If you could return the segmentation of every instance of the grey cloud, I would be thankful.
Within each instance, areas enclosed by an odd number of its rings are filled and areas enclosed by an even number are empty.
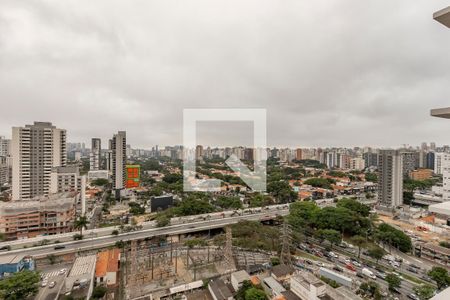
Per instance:
[[[153,145],[180,144],[182,140],[182,108],[266,108],[268,113],[268,144],[289,146],[366,145],[394,146],[404,143],[416,144],[422,141],[450,142],[446,133],[450,123],[429,117],[429,108],[449,105],[450,79],[450,31],[430,18],[433,12],[448,5],[448,1],[326,0],[180,1],[63,1],[22,1],[0,0],[0,135],[10,135],[10,126],[21,125],[37,120],[51,121],[59,127],[66,128],[72,141],[87,141],[94,136],[108,138],[116,130],[127,130],[129,143],[137,147],[149,147]],[[223,136],[214,130],[206,131],[205,143],[220,144]]]

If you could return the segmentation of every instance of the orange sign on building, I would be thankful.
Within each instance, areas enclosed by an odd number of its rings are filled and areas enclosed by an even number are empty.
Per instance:
[[[140,165],[127,165],[126,168],[127,179],[126,180],[126,188],[135,188],[140,186]]]

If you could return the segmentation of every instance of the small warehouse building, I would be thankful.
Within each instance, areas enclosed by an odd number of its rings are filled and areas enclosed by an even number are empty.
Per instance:
[[[9,255],[0,257],[0,278],[19,272],[23,270],[28,270],[32,271],[35,269],[35,265],[34,261],[31,257],[22,255],[17,255],[13,254]]]

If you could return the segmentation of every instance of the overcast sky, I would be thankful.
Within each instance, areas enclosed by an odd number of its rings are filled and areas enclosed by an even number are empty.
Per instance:
[[[282,146],[396,146],[434,141],[440,144],[450,144],[450,120],[430,118],[429,108],[450,106],[450,30],[432,19],[432,13],[449,5],[449,0],[313,0],[236,0],[82,1],[32,1],[0,0],[0,135],[11,136],[11,126],[21,126],[37,121],[51,121],[58,127],[67,129],[69,141],[89,143],[91,137],[109,138],[116,130],[126,130],[129,143],[134,147],[182,144],[182,113],[184,108],[267,108],[268,144]],[[223,124],[201,124],[198,134],[200,143],[217,144],[244,144],[251,136],[249,123],[234,125],[229,128]]]

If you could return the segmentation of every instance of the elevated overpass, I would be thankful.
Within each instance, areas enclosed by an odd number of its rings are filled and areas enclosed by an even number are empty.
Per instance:
[[[289,212],[289,205],[277,205],[264,208],[259,208],[218,213],[177,218],[171,219],[171,225],[164,227],[156,227],[155,221],[146,222],[141,230],[124,233],[117,235],[112,235],[111,232],[117,228],[113,227],[90,230],[85,233],[85,239],[74,242],[72,236],[77,232],[61,235],[48,236],[31,239],[33,244],[42,239],[52,240],[58,240],[62,242],[55,244],[51,244],[34,247],[27,247],[28,240],[16,241],[12,250],[0,253],[0,258],[11,255],[28,255],[37,258],[43,258],[50,254],[61,255],[83,251],[98,249],[114,245],[119,241],[141,240],[152,237],[170,235],[176,235],[202,231],[213,229],[222,228],[228,225],[234,224],[242,220],[263,221],[274,219],[280,216],[286,216]],[[11,245],[11,242],[2,242],[0,246],[7,245]],[[55,249],[55,246],[64,246],[64,249]],[[62,241],[63,238],[67,240]]]

